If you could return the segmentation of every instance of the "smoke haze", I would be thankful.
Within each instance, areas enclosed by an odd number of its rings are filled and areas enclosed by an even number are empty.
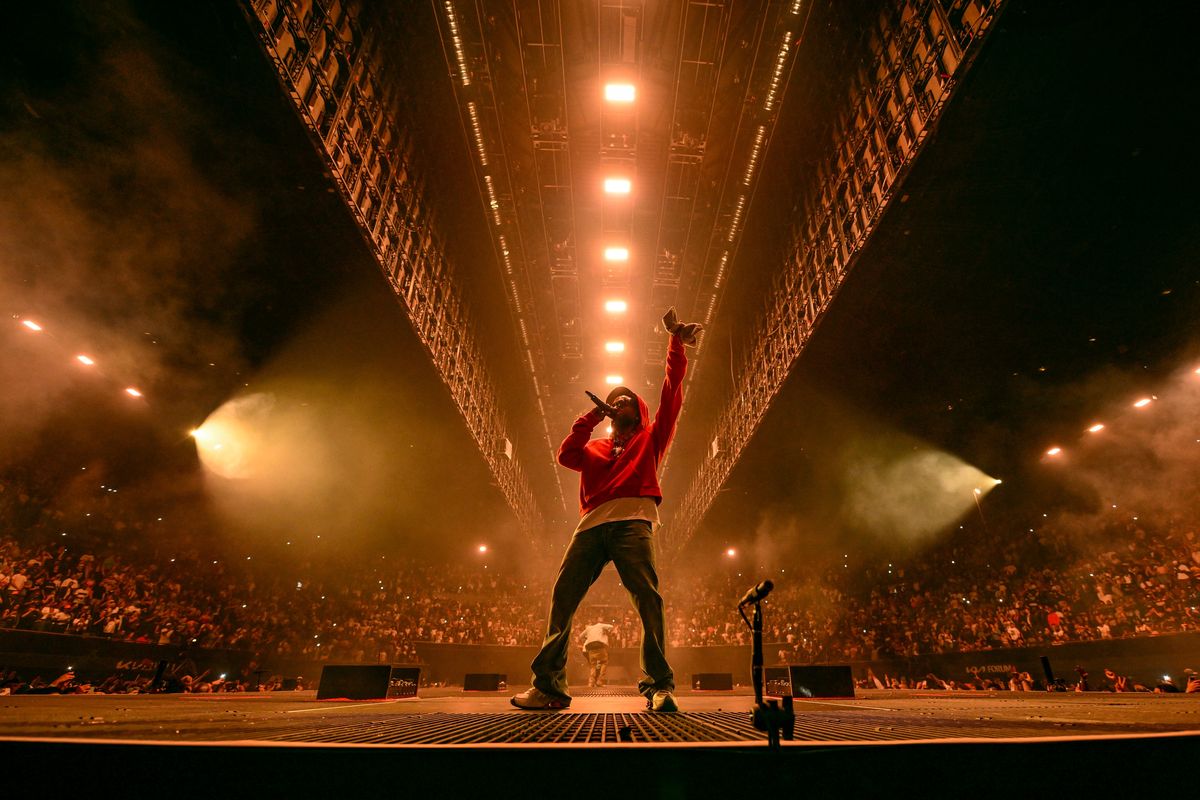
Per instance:
[[[40,427],[59,409],[80,376],[76,354],[87,354],[97,361],[89,376],[114,392],[135,385],[160,402],[165,392],[181,396],[200,391],[206,377],[199,368],[212,364],[231,374],[242,367],[240,351],[227,322],[243,310],[229,280],[237,266],[237,255],[254,230],[257,211],[245,198],[233,197],[210,179],[196,149],[206,120],[164,75],[173,60],[145,44],[145,30],[118,6],[79,8],[62,23],[96,29],[95,48],[51,66],[62,52],[26,53],[24,80],[6,84],[6,109],[14,118],[0,136],[0,286],[0,302],[6,319],[33,318],[46,329],[35,337],[9,323],[1,335],[8,356],[1,364],[0,416],[10,422],[0,428],[0,466],[27,450]],[[34,75],[46,83],[28,86]]]

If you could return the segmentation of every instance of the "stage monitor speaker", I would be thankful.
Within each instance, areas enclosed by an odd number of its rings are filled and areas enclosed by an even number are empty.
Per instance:
[[[1049,658],[1043,655],[1039,657],[1046,681],[1046,686],[1053,686],[1055,683],[1055,677]]]
[[[841,665],[831,666],[810,666],[791,665],[780,667],[769,667],[764,670],[764,693],[769,696],[803,698],[854,698],[854,686],[850,667]]]
[[[494,673],[467,673],[464,678],[463,691],[495,692],[507,690],[507,675]]]
[[[698,691],[729,691],[733,689],[733,678],[731,673],[696,673],[692,675],[692,689]]]
[[[361,700],[391,699],[417,696],[420,673],[420,667],[395,666],[387,664],[366,665],[327,665],[323,667],[317,693],[317,700],[338,698]]]

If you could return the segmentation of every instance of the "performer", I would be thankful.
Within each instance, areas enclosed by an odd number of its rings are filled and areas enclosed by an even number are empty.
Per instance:
[[[659,408],[652,422],[645,401],[628,387],[617,386],[603,403],[593,396],[597,407],[578,417],[558,451],[558,463],[580,473],[581,517],[562,561],[553,590],[547,632],[542,647],[532,663],[533,687],[511,698],[512,705],[526,709],[563,709],[571,704],[565,671],[573,616],[585,594],[611,560],[638,611],[643,630],[640,690],[652,711],[677,711],[673,673],[664,655],[665,635],[663,603],[654,564],[652,533],[662,496],[657,477],[658,466],[672,439],[683,399],[682,385],[686,369],[685,343],[694,346],[703,325],[680,323],[673,307],[662,319],[670,338]],[[592,430],[607,416],[612,420],[612,436],[606,439],[591,439]]]
[[[597,622],[584,628],[581,634],[583,652],[588,661],[589,667],[588,687],[602,687],[605,683],[605,676],[609,659],[609,636],[614,629],[613,625],[601,622]]]

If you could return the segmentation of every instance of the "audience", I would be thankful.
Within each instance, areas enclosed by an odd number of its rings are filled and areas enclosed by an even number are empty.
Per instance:
[[[25,530],[20,538],[0,535],[0,627],[176,646],[249,651],[261,657],[406,662],[417,661],[417,642],[533,646],[540,642],[549,587],[471,564],[447,566],[408,561],[400,565],[340,563],[336,568],[260,569],[257,561],[226,561],[194,545],[169,558],[134,548],[93,543],[82,550]],[[764,608],[768,658],[783,662],[871,660],[1200,630],[1196,581],[1200,574],[1200,536],[1182,521],[1119,518],[1114,514],[1085,536],[1067,535],[1049,525],[1017,535],[960,534],[944,545],[904,559],[852,567],[849,561],[804,574],[780,574]],[[671,646],[748,645],[749,631],[734,609],[745,587],[763,576],[755,572],[737,573],[731,562],[717,574],[669,572],[663,578]],[[637,645],[641,632],[638,620],[621,588],[610,584],[591,593],[576,619],[613,621],[616,647]],[[1048,688],[1026,673],[953,682],[929,675],[916,679],[869,675],[862,684],[879,688]],[[1078,687],[1112,690],[1194,691],[1195,675],[1181,688],[1168,681],[1150,685],[1108,672],[1093,688],[1081,674]],[[26,691],[144,691],[136,680],[85,688],[66,675]],[[244,691],[244,682],[207,682],[205,691]]]

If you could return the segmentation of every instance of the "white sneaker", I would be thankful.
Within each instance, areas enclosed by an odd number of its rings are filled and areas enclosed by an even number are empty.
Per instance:
[[[670,691],[662,690],[656,690],[649,700],[648,705],[650,710],[656,712],[678,712],[678,705],[673,695]]]
[[[565,709],[570,706],[571,699],[550,695],[532,687],[527,690],[512,697],[509,703],[518,708],[532,710]]]

